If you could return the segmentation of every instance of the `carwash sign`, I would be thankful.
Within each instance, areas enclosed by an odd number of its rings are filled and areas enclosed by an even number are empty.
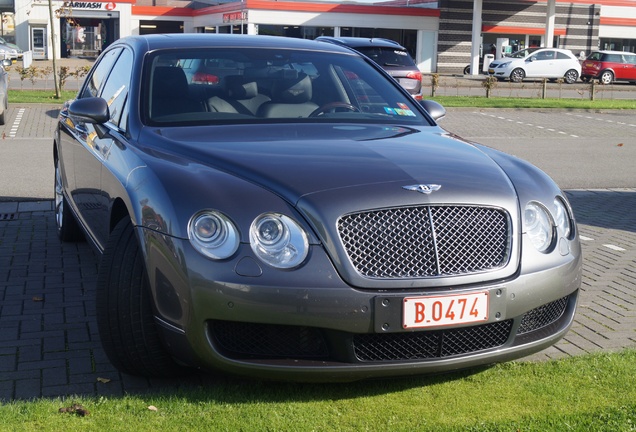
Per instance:
[[[64,2],[64,8],[77,9],[82,9],[101,10],[103,9],[108,10],[112,10],[116,8],[116,4],[113,2],[104,3],[100,2],[92,2],[74,1]]]

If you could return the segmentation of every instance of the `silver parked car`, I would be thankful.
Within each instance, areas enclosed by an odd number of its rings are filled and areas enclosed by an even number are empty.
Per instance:
[[[395,79],[417,100],[422,100],[422,74],[407,49],[395,41],[389,39],[381,38],[347,37],[339,37],[319,36],[316,40],[350,47],[365,55],[373,60]]]
[[[19,56],[18,54],[18,50],[7,45],[1,44],[0,45],[0,59],[7,59],[13,61],[17,60]]]
[[[549,347],[565,335],[573,321],[581,282],[581,250],[573,213],[563,192],[547,175],[525,161],[450,134],[435,123],[446,111],[433,101],[418,102],[372,60],[341,45],[279,37],[207,34],[129,36],[110,45],[95,63],[77,97],[62,108],[54,138],[55,206],[58,237],[67,242],[84,236],[101,256],[97,285],[97,322],[104,350],[116,368],[131,374],[163,376],[180,372],[183,366],[275,379],[336,381],[440,372],[515,359]],[[213,86],[184,72],[184,65],[222,63],[236,68]]]
[[[581,74],[581,66],[579,60],[571,51],[562,49],[552,48],[529,48],[517,52],[490,63],[488,70],[489,75],[493,76],[500,80],[507,79],[513,82],[521,82],[527,78],[537,78],[562,79],[569,84],[576,82]]]
[[[0,63],[0,125],[4,125],[6,121],[6,115],[8,108],[8,74],[4,68],[12,65],[11,60],[4,59]]]
[[[11,43],[7,41],[2,37],[0,37],[0,44],[9,48],[13,50],[15,50],[17,59],[22,59],[23,57],[23,50],[17,45],[13,43]]]

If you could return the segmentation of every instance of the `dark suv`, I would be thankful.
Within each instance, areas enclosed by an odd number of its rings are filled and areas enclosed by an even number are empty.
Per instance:
[[[422,74],[406,49],[396,42],[388,39],[380,38],[340,37],[333,37],[321,36],[315,39],[318,40],[350,47],[354,49],[375,61],[395,79],[417,100],[422,100],[421,88]]]
[[[581,80],[586,81],[593,79],[597,79],[603,84],[609,84],[617,80],[624,80],[636,83],[636,53],[617,51],[597,51],[590,54],[582,64]]]

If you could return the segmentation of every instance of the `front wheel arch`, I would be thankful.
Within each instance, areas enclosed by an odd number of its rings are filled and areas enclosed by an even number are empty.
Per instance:
[[[144,259],[134,227],[130,218],[123,218],[116,225],[110,236],[100,262],[96,287],[96,316],[99,333],[103,348],[112,364],[120,371],[134,375],[162,377],[171,377],[181,375],[186,370],[177,364],[168,351],[161,336],[159,328],[155,321],[154,309],[152,305],[153,299]]]

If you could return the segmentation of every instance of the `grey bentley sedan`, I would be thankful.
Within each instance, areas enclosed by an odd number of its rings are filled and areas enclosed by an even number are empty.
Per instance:
[[[446,111],[433,101],[417,102],[377,64],[350,48],[319,41],[243,35],[182,34],[126,37],[109,46],[97,60],[76,98],[63,106],[54,138],[56,228],[62,241],[88,240],[100,256],[96,303],[99,334],[108,359],[123,373],[166,377],[193,368],[265,378],[306,381],[334,381],[441,372],[510,360],[539,351],[562,339],[573,322],[581,280],[581,251],[575,220],[565,195],[548,176],[527,162],[476,143],[465,141],[435,124]]]

